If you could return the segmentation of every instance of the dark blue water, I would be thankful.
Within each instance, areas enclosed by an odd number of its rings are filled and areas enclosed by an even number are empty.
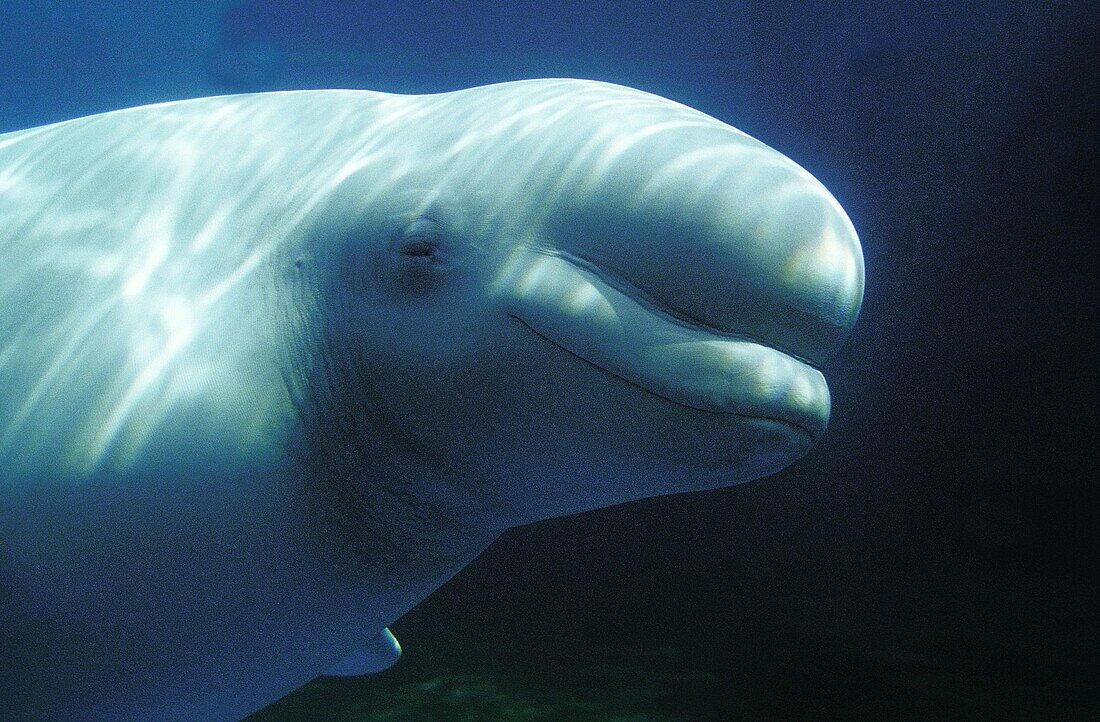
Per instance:
[[[808,458],[773,478],[718,492],[652,500],[512,531],[457,578],[393,627],[407,653],[399,666],[373,679],[317,682],[257,718],[498,718],[654,719],[817,716],[1046,718],[1098,712],[1096,438],[1085,430],[1094,413],[1096,297],[1086,249],[1095,243],[1094,196],[1087,183],[1095,152],[1097,11],[1084,2],[588,2],[488,4],[230,0],[148,3],[43,0],[0,5],[0,132],[148,102],[221,93],[308,87],[359,87],[395,92],[432,92],[525,77],[587,77],[631,85],[685,102],[759,137],[812,171],[839,198],[861,233],[868,272],[864,311],[853,336],[829,369],[835,409],[827,437]]]

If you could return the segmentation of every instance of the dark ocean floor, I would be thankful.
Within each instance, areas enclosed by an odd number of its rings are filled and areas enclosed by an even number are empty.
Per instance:
[[[1094,689],[1085,684],[1086,670],[1074,664],[1022,682],[990,658],[952,662],[900,652],[871,663],[825,649],[804,674],[772,672],[745,677],[702,669],[681,650],[671,646],[647,651],[596,647],[569,661],[542,658],[521,666],[480,665],[456,659],[432,659],[411,651],[392,669],[375,676],[352,678],[321,678],[249,718],[253,722],[292,720],[614,720],[621,721],[822,719],[1095,719],[1100,710]],[[806,649],[791,652],[805,656]]]

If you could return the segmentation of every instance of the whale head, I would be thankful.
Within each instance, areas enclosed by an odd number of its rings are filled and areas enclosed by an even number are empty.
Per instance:
[[[511,83],[423,97],[353,91],[307,91],[210,98],[123,110],[0,137],[0,484],[0,698],[12,719],[241,717],[325,670],[362,673],[394,662],[400,649],[383,628],[422,600],[509,526],[651,496],[735,484],[780,470],[806,453],[826,429],[830,395],[821,370],[856,318],[864,285],[860,245],[848,217],[818,181],[780,154],[709,116],[652,95],[598,82],[552,80]]]
[[[854,227],[833,196],[805,170],[773,149],[712,117],[660,97],[622,87],[586,81],[528,81],[404,99],[399,124],[406,136],[383,162],[370,147],[340,182],[326,232],[340,239],[341,330],[341,342],[366,368],[354,384],[386,436],[459,479],[451,489],[463,507],[505,526],[651,496],[731,485],[776,472],[805,454],[822,435],[830,414],[830,393],[821,368],[842,343],[859,312],[864,280],[862,252]]]

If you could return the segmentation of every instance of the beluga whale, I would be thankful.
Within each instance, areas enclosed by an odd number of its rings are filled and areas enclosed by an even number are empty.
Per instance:
[[[0,598],[0,703],[10,719],[234,719],[255,711],[322,673],[359,674],[384,669],[401,651],[388,626],[451,577],[509,527],[647,497],[727,486],[773,474],[803,456],[826,429],[831,397],[821,370],[857,319],[865,280],[860,244],[850,219],[822,184],[786,156],[711,116],[646,92],[596,81],[545,78],[429,95],[398,95],[356,90],[292,91],[195,99],[127,109],[0,135]]]

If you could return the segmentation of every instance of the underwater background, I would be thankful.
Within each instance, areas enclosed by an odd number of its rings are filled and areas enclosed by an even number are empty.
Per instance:
[[[0,132],[143,103],[206,95],[281,89],[349,87],[408,93],[436,92],[529,77],[584,77],[626,84],[682,101],[754,135],[807,168],[837,196],[860,232],[868,272],[862,316],[848,343],[826,369],[834,397],[831,429],[809,456],[775,477],[719,491],[662,498],[545,522],[509,532],[461,574],[392,626],[406,652],[397,667],[374,677],[318,680],[252,719],[515,719],[1094,718],[1100,712],[1097,439],[1088,429],[1096,414],[1096,268],[1087,261],[1097,238],[1092,170],[1096,162],[1098,8],[1091,2],[762,2],[384,2],[268,0],[0,0]]]

